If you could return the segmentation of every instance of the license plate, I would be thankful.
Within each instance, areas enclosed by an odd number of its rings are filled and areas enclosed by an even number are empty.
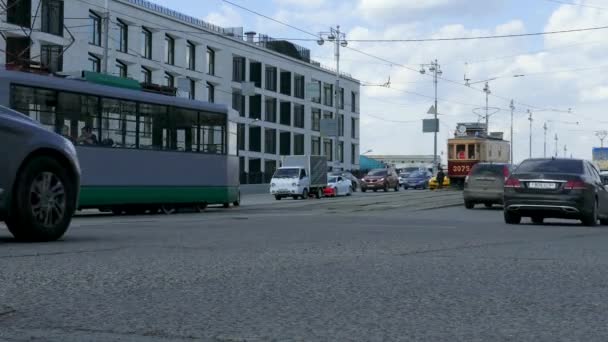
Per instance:
[[[534,189],[556,189],[556,184],[554,183],[533,182],[532,183],[531,181],[528,185],[529,188]]]

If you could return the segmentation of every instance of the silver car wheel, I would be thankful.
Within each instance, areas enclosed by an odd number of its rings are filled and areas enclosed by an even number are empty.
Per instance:
[[[56,175],[50,172],[41,172],[33,181],[30,187],[30,192],[29,197],[32,216],[38,222],[45,227],[49,228],[53,227],[63,220],[66,212],[66,190],[64,185]]]

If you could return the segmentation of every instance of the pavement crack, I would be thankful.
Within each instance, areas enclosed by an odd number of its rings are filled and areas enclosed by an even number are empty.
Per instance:
[[[511,245],[520,244],[528,242],[529,241],[518,240],[513,241],[496,242],[480,244],[459,246],[455,247],[443,248],[426,250],[422,250],[410,252],[395,254],[401,256],[411,256],[425,254],[440,252],[462,250],[479,248],[497,246]]]

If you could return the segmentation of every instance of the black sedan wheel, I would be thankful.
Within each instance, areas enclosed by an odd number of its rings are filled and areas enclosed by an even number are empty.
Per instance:
[[[585,214],[581,220],[583,224],[583,225],[591,227],[592,226],[596,226],[599,218],[598,217],[598,205],[597,200],[596,200],[593,206],[593,208],[591,212],[587,214]]]
[[[531,218],[531,219],[533,223],[534,224],[538,225],[542,225],[544,222],[544,218],[542,217],[535,216]]]
[[[521,222],[521,216],[517,214],[513,213],[509,211],[504,211],[504,219],[506,224],[514,225],[522,223]]]

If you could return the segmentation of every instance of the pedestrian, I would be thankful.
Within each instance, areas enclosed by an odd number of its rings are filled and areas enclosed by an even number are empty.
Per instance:
[[[437,189],[441,189],[443,188],[444,178],[445,180],[445,175],[441,167],[439,167],[436,179],[437,179]]]

